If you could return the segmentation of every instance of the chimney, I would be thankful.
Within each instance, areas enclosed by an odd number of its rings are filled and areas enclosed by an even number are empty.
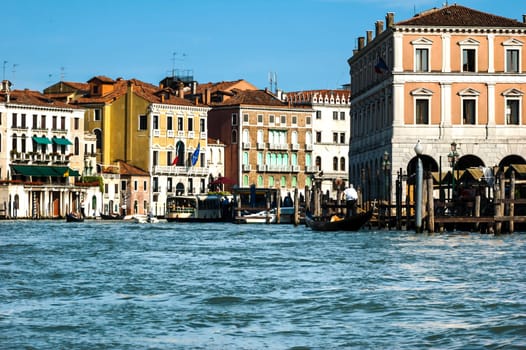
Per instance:
[[[210,103],[211,101],[210,102],[211,96],[210,89],[206,88],[208,89],[205,89],[205,93],[204,104],[206,104],[206,105]]]
[[[376,36],[380,35],[383,31],[383,26],[384,22],[382,21],[376,21],[375,24],[375,30],[376,28],[375,36]]]
[[[183,82],[179,82],[178,85],[178,97],[183,98],[184,98],[184,84]]]
[[[366,31],[366,36],[367,40],[366,43],[369,44],[373,39],[373,32],[371,30],[367,30],[369,31]]]
[[[386,16],[386,27],[389,28],[393,27],[394,25],[394,13],[392,12],[388,12]]]
[[[195,95],[197,91],[197,83],[198,82],[194,81],[191,83],[191,87],[192,95]]]
[[[358,50],[362,50],[364,47],[364,42],[365,38],[363,37],[359,37],[358,40]]]

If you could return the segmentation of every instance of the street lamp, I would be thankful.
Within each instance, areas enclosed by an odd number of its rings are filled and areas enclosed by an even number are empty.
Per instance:
[[[422,214],[423,180],[423,165],[421,157],[423,153],[423,147],[418,139],[418,141],[414,148],[417,158],[416,181],[415,218],[415,229],[417,233],[422,232]]]
[[[391,163],[389,159],[389,154],[386,150],[383,155],[382,168],[385,178],[385,198],[387,201],[389,206],[390,202],[390,190],[389,192],[390,184],[390,177]]]
[[[447,156],[448,158],[449,163],[452,169],[452,173],[451,188],[452,188],[451,193],[451,199],[454,195],[455,191],[455,178],[454,174],[455,170],[455,164],[458,159],[459,154],[458,154],[457,150],[457,146],[456,142],[452,142],[450,151]]]

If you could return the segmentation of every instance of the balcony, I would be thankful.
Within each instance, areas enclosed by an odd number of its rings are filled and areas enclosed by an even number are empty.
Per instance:
[[[295,143],[296,144],[291,144],[291,150],[294,151],[298,151],[299,149],[299,144]]]
[[[272,172],[290,172],[291,170],[291,166],[289,165],[268,165],[267,170],[267,171]]]
[[[189,131],[188,134],[188,138],[192,139],[195,138],[195,132],[193,131]]]
[[[154,166],[153,173],[154,171],[154,175],[161,175],[184,176],[196,176],[203,177],[208,176],[209,171],[209,167],[199,167],[193,166],[195,167],[177,166]]]
[[[251,148],[251,143],[249,142],[243,142],[242,145],[243,149],[248,150]]]
[[[172,130],[167,130],[167,137],[172,138],[174,137],[174,131]]]
[[[156,137],[160,137],[160,130],[158,129],[154,129],[153,132],[153,136]]]
[[[292,172],[299,172],[300,170],[300,169],[299,165],[292,165],[291,168],[292,168]]]
[[[243,164],[242,166],[242,170],[246,172],[251,171],[251,165],[249,164]]]
[[[264,164],[258,164],[257,167],[257,171],[261,172],[265,172],[267,170],[267,166]]]
[[[308,151],[312,151],[313,147],[312,144],[305,144],[305,150]]]
[[[200,139],[207,139],[207,132],[200,132]]]
[[[286,144],[279,144],[269,143],[269,150],[288,150],[288,145]]]
[[[177,134],[178,137],[184,137],[185,136],[185,132],[183,131],[178,131]]]
[[[306,166],[305,168],[305,172],[308,173],[314,173],[318,172],[318,168],[319,167],[311,165],[313,166]]]
[[[265,148],[265,143],[261,142],[258,142],[257,145],[257,149],[260,150],[264,150]]]

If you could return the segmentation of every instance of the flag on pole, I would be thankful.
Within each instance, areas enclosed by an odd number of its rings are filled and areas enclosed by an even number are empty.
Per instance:
[[[177,165],[179,158],[179,144],[177,144],[175,157],[172,163],[172,167],[173,166]]]
[[[194,166],[197,162],[199,157],[200,147],[200,142],[197,147],[192,156],[191,162],[192,164],[190,165]]]
[[[380,57],[379,57],[378,61],[374,68],[376,73],[381,74],[385,73],[389,71],[389,69],[387,65],[384,60]]]

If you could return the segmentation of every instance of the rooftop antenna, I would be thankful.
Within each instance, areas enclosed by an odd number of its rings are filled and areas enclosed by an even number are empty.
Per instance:
[[[17,68],[18,64],[13,64],[12,67],[12,80],[14,81],[16,80],[15,76],[16,78],[16,66]]]
[[[5,60],[3,62],[3,76],[2,80],[5,80],[5,74],[6,64],[9,62]]]
[[[60,67],[61,72],[60,77],[60,81],[64,81],[65,73],[65,69],[62,65],[62,67]]]
[[[172,78],[175,77],[175,64],[176,60],[183,61],[186,56],[186,54],[185,53],[181,53],[173,52],[172,57]],[[179,59],[178,59],[175,57],[179,54],[184,57]]]
[[[270,72],[268,73],[269,85],[270,91],[274,91],[273,92],[277,91],[277,73],[275,72]]]

